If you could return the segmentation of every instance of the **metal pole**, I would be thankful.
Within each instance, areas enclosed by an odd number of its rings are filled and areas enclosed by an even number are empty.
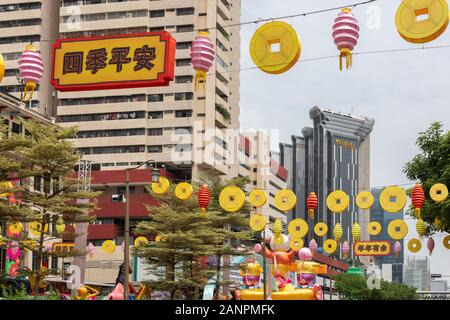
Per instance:
[[[263,271],[263,284],[264,300],[266,300],[267,296],[267,279],[266,274],[267,276],[266,267],[266,256],[265,252],[266,248],[265,247],[266,244],[265,243],[266,230],[264,227],[263,232]]]
[[[329,290],[330,294],[330,300],[333,300],[332,295],[332,274],[330,274],[330,286]]]
[[[125,240],[124,238],[125,243],[124,248],[124,274],[124,300],[128,300],[129,292],[129,199],[129,170],[127,167],[126,172],[126,200],[125,223],[124,234]]]

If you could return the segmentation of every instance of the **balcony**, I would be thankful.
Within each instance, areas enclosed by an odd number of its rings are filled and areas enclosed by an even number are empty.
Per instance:
[[[116,224],[104,224],[96,225],[90,224],[88,227],[88,240],[114,239],[117,237],[123,236],[123,228],[120,226]]]
[[[112,202],[111,198],[111,194],[102,194],[98,199],[98,205],[99,209],[93,213],[96,217],[103,218],[124,218],[125,212],[125,207],[126,203],[120,203]],[[129,204],[130,206],[130,217],[137,218],[148,218],[149,214],[146,208],[147,204],[157,205],[158,203],[150,194],[146,193],[139,194],[130,194]]]

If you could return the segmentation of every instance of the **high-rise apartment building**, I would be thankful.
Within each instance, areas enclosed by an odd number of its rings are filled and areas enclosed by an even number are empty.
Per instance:
[[[430,260],[428,256],[418,256],[412,255],[408,257],[404,272],[404,284],[413,287],[417,288],[418,291],[426,291],[430,290],[431,282]]]
[[[302,136],[292,136],[292,145],[280,144],[281,164],[291,173],[289,184],[297,195],[298,203],[292,214],[292,219],[301,218],[308,221],[310,228],[307,240],[313,238],[313,227],[315,223],[322,222],[328,223],[329,231],[328,237],[332,236],[333,227],[338,222],[342,223],[343,231],[342,241],[347,240],[351,243],[351,228],[354,222],[360,222],[363,239],[368,239],[367,228],[369,217],[369,211],[358,209],[355,203],[356,196],[360,191],[369,190],[370,186],[370,134],[374,125],[374,119],[336,112],[323,108],[315,107],[310,110],[309,115],[313,122],[313,126],[302,129]],[[333,190],[342,190],[349,195],[350,201],[348,209],[341,214],[336,214],[329,211],[326,204],[327,197]],[[308,218],[306,199],[310,192],[315,192],[318,202],[314,222]],[[318,239],[320,246],[323,239]]]

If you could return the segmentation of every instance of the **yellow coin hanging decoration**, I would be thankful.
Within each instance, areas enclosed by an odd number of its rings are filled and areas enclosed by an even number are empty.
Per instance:
[[[250,226],[253,231],[262,231],[265,227],[267,223],[266,219],[263,215],[255,214],[250,218]]]
[[[321,222],[319,223],[317,223],[314,228],[314,232],[318,237],[322,237],[326,235],[328,231],[328,227],[325,223]]]
[[[15,222],[17,223],[10,224],[8,228],[8,233],[12,235],[18,235],[22,232],[23,228],[23,226],[21,222]]]
[[[326,201],[328,209],[332,212],[335,213],[341,213],[346,210],[349,204],[349,198],[347,194],[343,191],[341,190],[338,190],[331,192],[328,196]]]
[[[285,72],[292,68],[297,62],[299,60],[301,53],[301,44],[297,33],[293,27],[287,23],[279,21],[273,21],[265,24],[257,29],[251,40],[250,47],[250,55],[255,65],[263,71],[270,74],[280,74]]]
[[[274,244],[278,245],[282,245],[283,244],[285,239],[284,240],[284,235],[282,234],[276,234],[273,236],[274,242]]]
[[[391,186],[393,187],[388,187],[383,190],[380,196],[380,204],[384,211],[391,213],[396,213],[400,211],[405,207],[407,200],[407,196],[405,191],[401,188],[397,186]]]
[[[239,187],[233,186],[228,186],[222,190],[219,196],[219,203],[222,209],[228,212],[235,213],[242,209],[244,205],[246,200],[245,193]]]
[[[395,21],[397,29],[401,37],[405,40],[412,43],[427,43],[439,37],[447,28],[449,21],[449,10],[447,0],[404,0],[400,5],[397,11]]]
[[[374,198],[371,192],[367,191],[363,191],[359,193],[358,194],[356,198],[356,203],[359,208],[364,210],[367,209],[371,208],[374,202]]]
[[[193,189],[192,185],[186,182],[182,182],[178,184],[177,185],[175,189],[175,194],[178,199],[185,201],[189,199],[192,195],[193,193]]]
[[[295,194],[290,190],[286,189],[283,189],[276,192],[274,199],[275,207],[281,211],[287,212],[291,210],[295,207],[297,199]]]
[[[151,186],[151,190],[156,194],[161,195],[168,193],[170,187],[170,183],[168,179],[164,177],[160,177],[159,180],[159,182],[152,182]]]
[[[290,248],[295,251],[297,251],[303,248],[304,242],[301,238],[292,238],[290,241]]]
[[[388,225],[388,233],[391,238],[395,240],[400,240],[404,238],[405,238],[408,233],[408,227],[407,223],[403,220],[399,219],[398,219],[391,221]]]
[[[409,251],[413,253],[416,253],[420,251],[422,247],[421,241],[418,239],[414,238],[409,240],[407,246]]]
[[[3,191],[15,188],[14,187],[14,185],[9,181],[5,181],[7,182],[0,182],[0,189],[2,189],[2,191]],[[1,195],[0,193],[0,198],[5,198],[9,196],[9,193],[2,193]]]
[[[65,231],[66,227],[66,226],[62,217],[59,217],[55,225],[55,227],[57,234],[61,234]]]
[[[261,207],[265,205],[267,201],[267,194],[263,190],[257,189],[255,189],[251,191],[249,197],[249,201],[252,206],[257,208]]]
[[[137,237],[134,242],[134,246],[137,247],[142,247],[147,245],[148,243],[148,242],[147,238],[146,238],[142,236],[138,237]]]
[[[369,235],[375,236],[379,235],[382,230],[382,227],[380,223],[376,221],[373,221],[369,223],[367,228]]]
[[[449,193],[448,190],[447,186],[441,183],[440,183],[433,185],[430,190],[430,195],[431,199],[438,203],[443,201],[447,199]]]
[[[29,230],[30,232],[33,236],[40,237],[42,230],[44,233],[44,234],[48,232],[48,224],[46,224],[44,228],[42,228],[42,224],[40,222],[34,221],[35,222],[30,222],[29,226]]]
[[[299,218],[291,221],[288,226],[288,231],[291,238],[298,238],[296,239],[302,238],[307,234],[308,230],[308,225],[305,220]]]
[[[328,254],[332,254],[336,251],[337,247],[337,242],[335,240],[331,239],[327,239],[324,243],[323,246],[323,250]]]
[[[105,253],[110,254],[114,253],[115,249],[116,249],[116,245],[115,245],[114,241],[110,240],[105,240],[102,245],[102,249]]]
[[[450,249],[450,235],[447,235],[443,240],[443,244],[446,249]]]

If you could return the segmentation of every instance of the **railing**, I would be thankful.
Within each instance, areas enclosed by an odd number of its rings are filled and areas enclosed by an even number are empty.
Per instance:
[[[450,300],[450,291],[417,291],[418,299],[421,300]]]

